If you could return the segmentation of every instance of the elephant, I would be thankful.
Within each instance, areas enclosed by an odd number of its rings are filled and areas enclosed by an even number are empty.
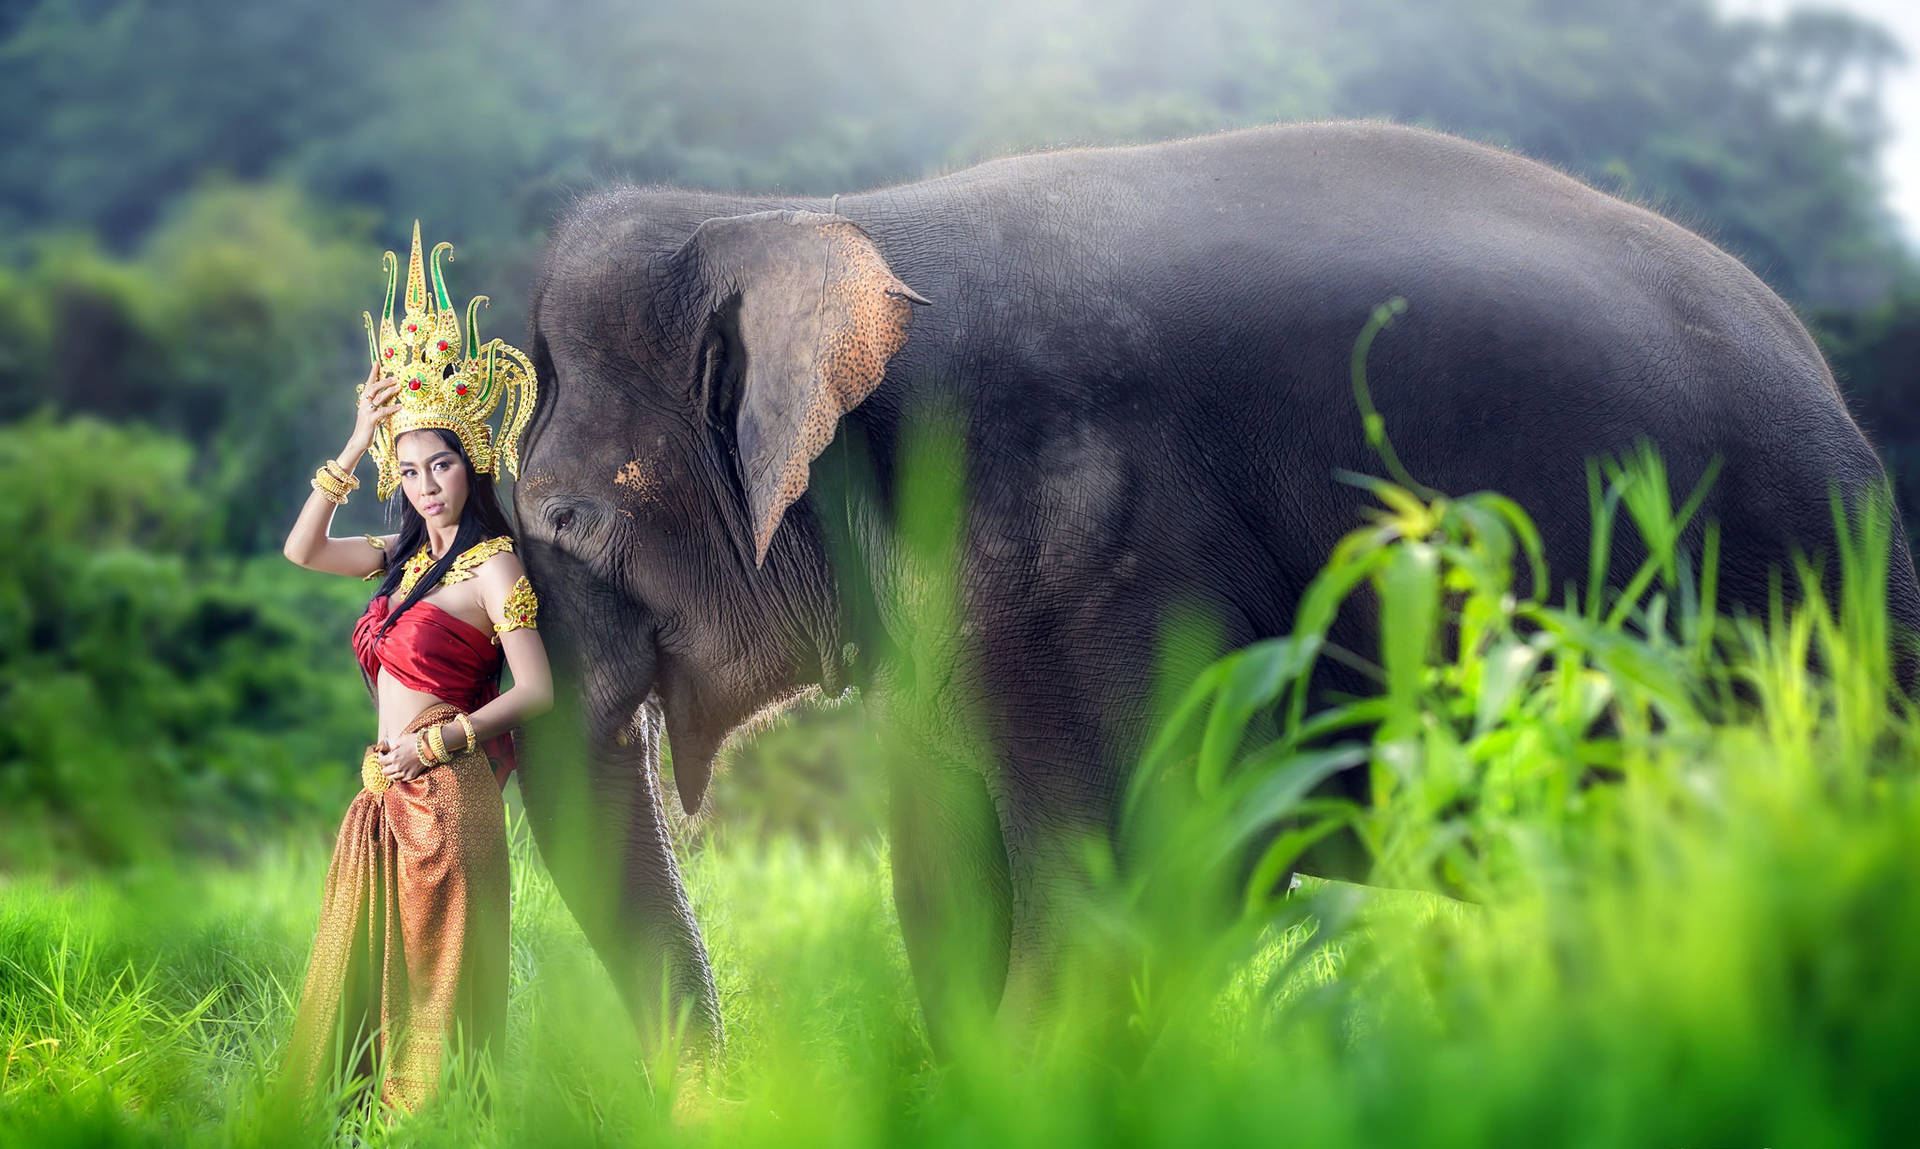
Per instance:
[[[1834,541],[1831,492],[1855,502],[1885,480],[1881,463],[1794,310],[1737,260],[1679,225],[1518,155],[1435,132],[1372,122],[1268,126],[1146,146],[1071,149],[1003,158],[925,180],[827,199],[621,186],[582,199],[553,230],[531,293],[532,353],[543,397],[529,430],[514,502],[550,645],[573,701],[529,733],[521,784],[538,842],[564,895],[642,1024],[659,1025],[664,1000],[700,1042],[722,1039],[710,965],[667,838],[661,740],[685,811],[698,811],[722,739],[756,712],[809,687],[885,692],[910,667],[891,612],[917,576],[898,543],[907,455],[924,418],[952,428],[954,675],[943,686],[964,752],[935,729],[891,775],[892,892],[928,1021],[968,1002],[1011,1013],[1041,1000],[1062,946],[1055,915],[1078,835],[1112,836],[1129,769],[1152,732],[1159,644],[1173,611],[1203,609],[1227,648],[1289,632],[1297,600],[1368,498],[1337,473],[1378,471],[1348,382],[1355,337],[1385,299],[1408,304],[1370,351],[1371,394],[1405,468],[1438,491],[1500,490],[1532,515],[1554,572],[1585,572],[1590,537],[1586,461],[1652,442],[1681,492],[1718,465],[1699,518],[1720,523],[1722,600],[1764,613],[1771,572]],[[1887,596],[1898,626],[1920,628],[1920,590],[1905,543],[1895,543]],[[1344,611],[1331,640],[1370,650],[1370,619]]]

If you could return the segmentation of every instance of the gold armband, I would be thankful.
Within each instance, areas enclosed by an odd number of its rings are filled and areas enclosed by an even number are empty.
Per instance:
[[[493,625],[496,635],[519,629],[537,629],[536,619],[538,606],[537,598],[528,579],[523,575],[516,582],[503,603],[504,621]]]
[[[362,582],[371,581],[381,578],[387,573],[388,567],[385,560],[385,555],[387,548],[386,541],[380,537],[367,534],[363,536],[371,547],[376,550],[382,552],[382,565],[362,578]]]

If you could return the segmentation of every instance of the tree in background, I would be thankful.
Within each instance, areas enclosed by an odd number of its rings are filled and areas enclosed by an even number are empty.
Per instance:
[[[1311,116],[1387,116],[1502,143],[1680,215],[1744,257],[1788,297],[1808,305],[1860,307],[1883,297],[1902,261],[1872,172],[1884,131],[1874,79],[1899,61],[1892,41],[1874,26],[1840,14],[1798,15],[1778,24],[1726,20],[1708,0],[1360,0],[1340,5],[1200,0],[1171,9],[1159,0],[967,0],[918,7],[864,0],[793,6],[769,0],[586,0],[566,6],[528,0],[262,5],[229,0],[159,6],[134,0],[42,0],[0,16],[0,236],[80,225],[118,249],[139,240],[211,174],[292,180],[317,202],[361,204],[392,224],[426,213],[495,270],[523,271],[534,241],[564,205],[563,191],[622,177],[743,190],[830,195],[1026,147],[1130,141]]]
[[[364,587],[295,570],[276,556],[241,561],[205,545],[209,498],[191,478],[193,452],[183,441],[151,431],[41,415],[0,428],[0,534],[12,541],[0,554],[0,870],[58,857],[121,863],[170,847],[226,848],[337,809],[358,779],[353,767],[372,714],[343,635],[365,594]]]
[[[365,214],[322,213],[285,186],[264,188],[214,183],[180,199],[130,258],[115,258],[81,232],[42,236],[22,267],[0,276],[0,420],[44,409],[154,425],[201,447],[190,469],[203,500],[208,541],[240,553],[276,551],[288,519],[287,493],[301,491],[318,457],[351,427],[352,386],[364,377],[364,345],[348,341],[359,309],[378,303],[378,263],[369,259]],[[368,507],[355,507],[343,522],[377,525]]]

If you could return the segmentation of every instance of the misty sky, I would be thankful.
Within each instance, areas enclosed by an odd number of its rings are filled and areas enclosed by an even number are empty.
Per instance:
[[[1836,8],[1871,18],[1893,33],[1901,41],[1907,56],[1907,67],[1889,77],[1883,100],[1895,135],[1884,157],[1891,204],[1905,226],[1910,241],[1920,247],[1920,0],[1824,0],[1816,6]],[[1728,11],[1774,17],[1794,7],[1812,7],[1816,5],[1785,0],[1720,0]]]

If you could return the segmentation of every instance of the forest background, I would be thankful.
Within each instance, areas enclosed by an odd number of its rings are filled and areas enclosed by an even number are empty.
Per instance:
[[[1024,149],[1156,140],[1274,121],[1363,116],[1431,126],[1510,148],[1667,214],[1734,252],[1793,304],[1821,339],[1853,409],[1892,467],[1909,526],[1920,526],[1920,267],[1885,205],[1875,163],[1889,129],[1876,82],[1903,62],[1896,42],[1859,18],[1807,9],[1775,21],[1733,20],[1705,0],[1357,0],[1335,5],[1259,0],[1032,0],[1023,4],[623,0],[288,4],[119,0],[0,0],[0,588],[0,871],[129,864],[182,851],[230,854],[289,833],[323,840],[351,791],[372,716],[344,638],[367,588],[294,570],[277,552],[315,464],[343,441],[364,352],[358,313],[378,305],[380,251],[404,244],[411,221],[456,244],[451,290],[492,296],[485,333],[523,340],[526,289],[545,234],[579,193],[624,180],[821,197],[920,177]],[[717,790],[715,820],[855,837],[878,833],[877,782],[846,766],[857,732],[832,716],[764,737]],[[365,492],[336,518],[336,534],[380,529],[382,511]]]

